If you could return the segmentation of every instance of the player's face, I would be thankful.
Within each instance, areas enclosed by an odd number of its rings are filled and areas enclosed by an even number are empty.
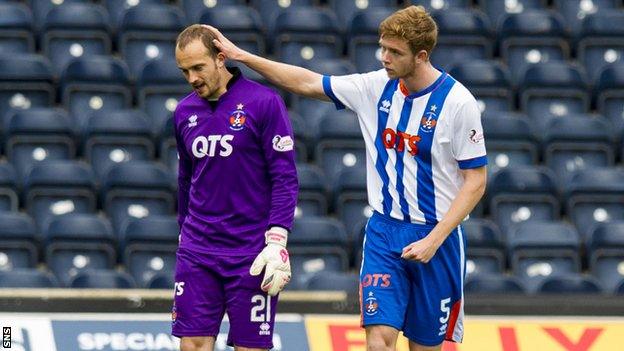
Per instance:
[[[381,61],[390,79],[402,78],[412,74],[415,69],[415,64],[416,58],[409,47],[407,41],[398,38],[390,37],[384,37],[380,39],[379,44],[381,48]]]
[[[176,47],[176,60],[178,65],[187,81],[202,98],[209,99],[217,98],[223,89],[218,69],[223,67],[224,63],[223,53],[219,53],[216,58],[212,58],[208,54],[207,48],[203,45],[202,41],[198,39],[191,42],[182,50]]]

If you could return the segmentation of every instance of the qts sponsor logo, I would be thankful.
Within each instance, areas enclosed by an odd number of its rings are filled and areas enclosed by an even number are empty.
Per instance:
[[[362,279],[361,284],[363,288],[370,287],[368,286],[379,287],[385,288],[391,285],[391,274],[373,273],[375,274],[366,274]]]
[[[384,145],[386,149],[396,149],[397,152],[402,152],[407,151],[410,155],[415,156],[418,152],[418,144],[422,138],[417,135],[412,135],[401,131],[397,132],[390,128],[386,128],[382,133],[382,138]]]
[[[233,149],[231,143],[234,138],[234,135],[225,134],[227,135],[219,135],[199,136],[194,139],[191,147],[193,155],[198,158],[213,157],[218,153],[219,156],[226,157],[232,155]]]

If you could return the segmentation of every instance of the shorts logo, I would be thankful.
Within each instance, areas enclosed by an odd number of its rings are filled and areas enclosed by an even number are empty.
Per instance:
[[[389,274],[373,273],[375,274],[366,274],[362,279],[361,283],[363,288],[371,286],[376,287],[378,286],[384,288],[391,286],[391,275]]]
[[[371,316],[376,315],[378,311],[378,304],[377,300],[374,296],[373,292],[369,292],[368,296],[365,300],[364,303],[364,311],[366,315]]]
[[[261,324],[259,328],[260,329],[258,334],[261,335],[269,335],[271,334],[270,329],[270,325],[267,323],[265,322]]]
[[[282,152],[292,151],[294,147],[294,143],[291,137],[288,135],[285,136],[275,135],[272,140],[273,148],[275,151]]]
[[[230,113],[229,122],[230,126],[230,130],[231,129],[235,131],[239,131],[243,129],[247,118],[246,114],[243,110],[244,105],[241,103],[239,103],[236,110]]]

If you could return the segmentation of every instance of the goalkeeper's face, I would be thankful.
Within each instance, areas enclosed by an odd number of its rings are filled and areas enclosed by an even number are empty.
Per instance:
[[[206,99],[217,99],[225,90],[225,84],[222,84],[221,77],[218,70],[224,68],[224,57],[221,52],[215,57],[211,57],[201,40],[194,40],[182,49],[176,47],[176,60],[178,65],[187,81],[193,88],[197,94]]]

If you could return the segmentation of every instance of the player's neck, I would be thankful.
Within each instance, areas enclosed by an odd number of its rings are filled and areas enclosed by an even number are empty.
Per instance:
[[[416,93],[425,89],[434,83],[440,76],[441,72],[432,66],[430,62],[428,62],[416,68],[411,75],[402,78],[403,84],[408,90],[410,94]]]
[[[213,95],[208,98],[208,100],[213,101],[218,100],[221,96],[227,92],[227,89],[228,83],[233,77],[233,76],[224,66],[223,68],[218,70],[218,73],[220,77],[220,82],[218,90]]]

